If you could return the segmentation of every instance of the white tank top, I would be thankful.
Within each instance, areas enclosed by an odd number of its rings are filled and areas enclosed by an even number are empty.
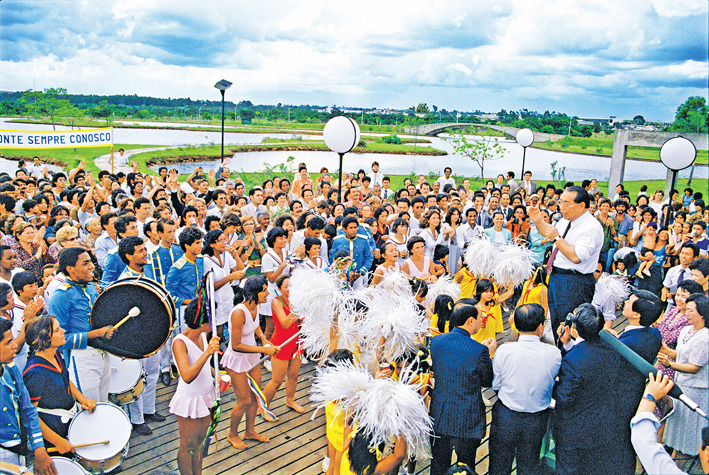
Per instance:
[[[424,257],[424,263],[423,270],[419,270],[415,264],[414,264],[410,258],[405,261],[408,263],[409,276],[413,278],[419,278],[426,275],[430,273],[429,270],[431,259],[425,256]]]

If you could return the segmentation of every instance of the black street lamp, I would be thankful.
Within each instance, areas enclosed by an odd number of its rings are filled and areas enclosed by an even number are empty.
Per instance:
[[[213,86],[219,90],[220,90],[222,99],[222,113],[221,136],[221,154],[220,163],[223,159],[224,155],[224,119],[225,111],[224,113],[225,101],[225,91],[233,84],[226,80],[222,79]]]

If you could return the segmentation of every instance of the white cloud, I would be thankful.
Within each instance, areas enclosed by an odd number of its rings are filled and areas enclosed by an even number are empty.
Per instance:
[[[330,2],[324,0],[251,2],[120,0],[108,4],[104,2],[0,3],[0,13],[6,12],[0,32],[0,87],[4,90],[27,89],[36,78],[38,88],[61,86],[73,92],[144,94],[175,97],[214,98],[213,83],[222,77],[235,81],[232,96],[264,103],[289,102],[405,107],[423,101],[451,109],[463,107],[487,110],[518,107],[546,109],[563,106],[565,111],[582,115],[602,109],[609,115],[624,116],[624,108],[641,111],[647,118],[671,118],[677,105],[692,94],[706,94],[706,89],[695,86],[707,77],[706,42],[707,4],[706,0],[573,0],[507,0],[499,1],[441,0]],[[655,100],[661,88],[664,101]]]

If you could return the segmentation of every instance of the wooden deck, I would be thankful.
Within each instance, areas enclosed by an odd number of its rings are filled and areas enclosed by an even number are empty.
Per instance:
[[[226,440],[230,414],[235,398],[231,390],[221,398],[222,410],[222,419],[218,426],[218,451],[212,445],[203,465],[205,475],[222,474],[273,474],[286,475],[305,474],[312,475],[321,473],[321,464],[326,451],[325,424],[324,412],[320,411],[315,417],[309,403],[310,382],[316,368],[312,363],[302,366],[296,396],[297,401],[308,410],[305,414],[298,414],[285,406],[284,387],[280,388],[272,404],[272,409],[279,418],[280,422],[270,423],[257,419],[257,430],[270,438],[270,443],[259,443],[247,441],[248,449],[237,452]],[[157,411],[169,417],[163,424],[151,424],[153,435],[148,437],[132,436],[128,457],[121,466],[123,474],[145,474],[178,473],[176,459],[179,438],[176,418],[168,413],[168,405],[176,386],[176,381],[168,388],[158,382]],[[478,474],[487,474],[488,460],[487,435],[477,453],[476,470]],[[417,474],[429,474],[428,461],[420,461],[417,467]],[[505,332],[499,335],[498,343],[502,343],[509,338],[509,329],[505,323]],[[613,326],[620,331],[628,323],[621,316]],[[489,388],[484,395],[492,401],[497,399]],[[487,408],[487,421],[489,426],[491,415],[491,408]],[[270,373],[264,371],[264,383],[270,379]]]

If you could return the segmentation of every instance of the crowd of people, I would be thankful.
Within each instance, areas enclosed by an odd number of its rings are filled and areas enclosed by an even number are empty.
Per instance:
[[[156,387],[179,379],[169,411],[177,417],[180,436],[177,463],[182,474],[202,473],[202,444],[208,429],[215,390],[209,364],[215,352],[236,396],[228,438],[235,450],[247,448],[247,441],[268,442],[255,428],[256,415],[277,424],[269,405],[283,384],[288,408],[301,414],[305,409],[294,399],[301,363],[352,359],[334,339],[328,359],[305,355],[297,340],[301,319],[291,307],[291,276],[299,268],[335,273],[352,291],[377,288],[393,273],[410,278],[414,297],[431,321],[426,350],[430,350],[431,376],[421,389],[433,422],[431,474],[446,473],[454,450],[458,461],[474,467],[477,449],[486,432],[485,405],[493,405],[489,441],[490,473],[509,473],[516,457],[518,473],[539,473],[540,451],[551,417],[558,473],[635,473],[636,454],[650,474],[659,456],[647,456],[652,438],[636,436],[635,430],[659,429],[659,441],[672,448],[679,474],[686,458],[709,453],[700,436],[707,421],[675,400],[673,414],[661,423],[645,406],[674,382],[709,412],[709,267],[707,230],[709,211],[702,193],[688,189],[630,195],[620,184],[609,197],[599,190],[595,180],[538,187],[528,170],[520,179],[511,171],[475,190],[468,178],[457,184],[449,167],[432,183],[423,175],[396,190],[375,161],[369,171],[345,174],[341,183],[324,167],[314,179],[303,162],[293,176],[272,177],[250,188],[228,168],[228,160],[206,174],[199,166],[186,177],[163,166],[157,174],[142,174],[134,163],[130,173],[102,171],[95,177],[81,162],[76,169],[51,173],[35,158],[30,166],[22,163],[14,175],[0,173],[0,313],[3,417],[0,432],[0,461],[19,464],[18,454],[33,454],[36,473],[56,473],[44,447],[69,455],[74,449],[67,439],[67,416],[78,405],[89,412],[108,400],[111,371],[109,353],[94,346],[96,340],[111,341],[115,326],[92,328],[89,316],[99,294],[121,279],[141,276],[164,287],[177,308],[175,336],[156,353],[140,360],[147,378],[143,394],[125,407],[135,435],[148,437],[167,417],[155,411]],[[525,248],[534,266],[526,283],[516,286],[470,268],[465,253],[479,240]],[[647,375],[639,374],[599,338],[621,313],[629,322],[619,339],[667,376],[645,386]],[[341,461],[352,437],[328,427],[329,449],[322,468],[331,474],[349,473]],[[415,465],[398,439],[373,473],[413,472]],[[198,308],[200,282],[208,272],[213,273],[216,333]],[[461,294],[426,300],[426,288],[446,279],[456,282]],[[505,314],[511,315],[510,343],[496,347]],[[609,278],[633,287],[625,301],[618,301]],[[392,378],[401,362],[389,361],[375,373],[377,378]],[[497,392],[495,404],[481,395],[484,387]],[[273,373],[269,383],[262,386],[262,367]]]

